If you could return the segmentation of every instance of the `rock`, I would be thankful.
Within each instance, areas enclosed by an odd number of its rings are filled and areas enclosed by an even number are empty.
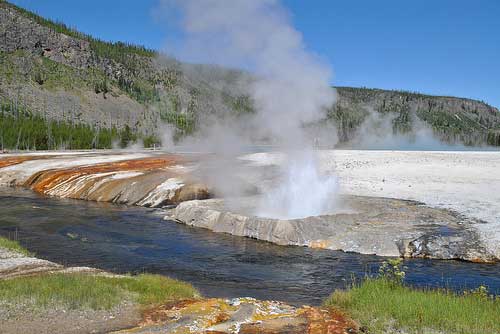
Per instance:
[[[281,245],[290,245],[322,248],[385,256],[400,256],[445,259],[458,259],[470,261],[486,262],[499,261],[496,257],[486,250],[475,230],[470,228],[472,221],[446,210],[431,208],[417,202],[383,198],[356,196],[343,196],[342,201],[344,206],[350,210],[342,213],[298,219],[282,220],[259,217],[232,212],[224,207],[224,201],[219,199],[199,200],[183,202],[169,211],[165,219],[173,219],[183,224],[210,229],[215,232],[220,232],[262,240]],[[251,212],[260,198],[252,197],[237,199],[244,211]]]
[[[59,264],[31,256],[27,256],[20,253],[2,248],[0,248],[0,279],[5,279],[23,276],[48,273],[83,273],[102,274],[102,271],[94,268],[84,267],[69,267],[67,268]]]
[[[174,205],[186,200],[203,199],[210,197],[208,187],[193,178],[190,173],[194,165],[193,157],[186,158],[179,155],[167,154],[115,154],[104,155],[100,154],[37,156],[33,155],[21,156],[15,156],[0,160],[0,167],[3,171],[0,175],[0,184],[21,185],[29,188],[41,194],[58,197],[108,202],[149,207],[160,207],[166,205]]]
[[[51,262],[39,259],[26,257],[14,257],[12,258],[4,258],[0,259],[0,279],[5,278],[10,278],[19,276],[23,276],[61,270],[62,266]]]
[[[402,252],[402,255],[406,257],[419,257],[439,259],[459,259],[474,262],[495,262],[499,260],[482,245],[480,237],[475,231],[467,229],[462,229],[451,235],[438,235],[430,233],[425,234],[418,238],[409,242]]]
[[[219,333],[227,334],[231,333],[240,334],[300,334],[304,333],[317,334],[333,334],[356,333],[358,328],[356,324],[344,315],[332,309],[315,308],[306,306],[298,308],[280,302],[270,301],[262,301],[251,298],[236,298],[231,300],[223,299],[213,299],[185,301],[172,305],[167,305],[148,311],[144,322],[139,327],[129,330],[122,331],[118,333],[133,333],[138,334],[161,333],[181,334],[198,333],[212,334]]]

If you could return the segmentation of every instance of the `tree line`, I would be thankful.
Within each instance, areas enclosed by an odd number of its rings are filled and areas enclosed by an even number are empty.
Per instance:
[[[105,149],[112,148],[117,145],[123,148],[140,139],[144,142],[145,147],[149,147],[159,141],[153,136],[144,136],[133,130],[127,125],[120,129],[114,127],[106,128],[84,124],[77,124],[66,121],[52,120],[46,119],[40,115],[32,113],[21,104],[13,103],[10,101],[2,101],[0,105],[0,148],[2,151],[7,150],[46,150],[69,149]]]

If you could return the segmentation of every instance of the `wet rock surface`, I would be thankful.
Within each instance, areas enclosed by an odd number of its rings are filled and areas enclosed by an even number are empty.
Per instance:
[[[45,157],[43,156],[29,156],[25,155],[27,156],[15,156],[3,158],[0,159],[0,168],[7,167],[14,165],[19,164],[26,161],[38,159],[42,159]]]
[[[334,334],[357,333],[357,325],[345,315],[333,309],[314,308],[306,306],[300,307],[294,307],[283,303],[272,301],[261,301],[251,298],[237,298],[233,299],[213,299],[185,301],[177,304],[164,306],[147,312],[143,321],[139,327],[129,330],[121,331],[116,333],[125,333],[146,334],[159,333],[182,334],[198,333],[213,334],[227,334],[231,333],[246,334],[271,334],[275,333],[288,334],[302,333],[319,334]]]
[[[186,200],[209,198],[208,188],[191,177],[189,173],[196,165],[196,158],[170,154],[130,154],[125,153],[97,154],[89,154],[76,155],[57,155],[50,157],[33,155],[8,157],[0,160],[0,184],[26,187],[45,195],[68,198],[153,207],[176,204]]]
[[[267,241],[281,245],[294,245],[338,250],[386,256],[420,257],[442,259],[458,259],[470,261],[485,262],[499,261],[496,257],[485,249],[477,233],[470,225],[475,222],[447,210],[431,208],[418,202],[393,199],[357,196],[344,196],[340,199],[346,209],[336,214],[286,220],[272,219],[237,213],[225,208],[223,200],[217,199],[188,201],[182,203],[167,213],[166,219],[173,219],[188,225],[206,228],[215,231]],[[243,212],[249,212],[260,201],[258,197],[240,198],[238,203],[245,203]]]

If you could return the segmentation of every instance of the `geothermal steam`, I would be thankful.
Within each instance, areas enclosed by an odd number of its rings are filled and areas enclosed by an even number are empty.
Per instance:
[[[287,158],[282,166],[281,181],[273,191],[267,193],[256,214],[276,218],[296,218],[323,214],[329,209],[336,190],[336,182],[333,176],[321,175],[313,144],[304,131],[304,126],[324,119],[325,109],[334,103],[335,93],[329,84],[332,71],[314,55],[306,50],[300,33],[291,26],[287,11],[278,0],[166,0],[161,3],[170,12],[174,11],[181,19],[182,37],[175,48],[169,48],[168,52],[185,61],[196,63],[209,63],[249,70],[255,76],[247,88],[257,110],[251,120],[244,119],[258,133],[252,133],[253,138],[266,138],[286,153]],[[248,138],[239,133],[236,140],[231,134],[232,147],[237,142],[248,143]]]

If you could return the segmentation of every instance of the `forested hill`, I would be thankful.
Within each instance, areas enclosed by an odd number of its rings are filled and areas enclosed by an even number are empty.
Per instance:
[[[437,137],[446,143],[461,143],[467,145],[489,145],[500,146],[500,113],[498,109],[480,101],[470,99],[442,96],[434,96],[402,91],[392,91],[376,89],[341,87],[337,87],[338,99],[336,106],[332,108],[331,117],[335,119],[339,130],[340,141],[347,141],[360,133],[356,131],[367,118],[375,114],[379,117],[390,118],[393,132],[402,134],[415,131],[416,127],[425,126],[432,130]]]
[[[251,100],[245,93],[245,83],[252,79],[242,72],[213,66],[184,64],[161,56],[154,51],[140,46],[102,41],[41,17],[7,2],[0,0],[0,148],[35,149],[60,148],[97,148],[110,147],[115,140],[124,145],[140,137],[148,145],[157,142],[162,123],[172,123],[177,129],[177,138],[193,132],[206,115],[237,115],[253,111]],[[339,140],[346,142],[360,134],[361,126],[373,112],[391,116],[392,131],[405,133],[412,130],[418,120],[425,122],[444,140],[451,142],[458,141],[471,145],[490,143],[500,146],[500,114],[498,110],[482,102],[461,98],[429,96],[404,92],[342,87],[337,87],[338,103],[329,110],[329,118],[338,128]]]
[[[244,110],[247,98],[239,92],[235,80],[241,81],[242,73],[213,66],[183,64],[172,59],[161,57],[151,50],[123,43],[108,43],[83,34],[58,23],[47,20],[4,1],[0,1],[0,99],[2,106],[2,129],[4,147],[39,148],[109,147],[113,139],[119,138],[123,143],[142,136],[146,145],[157,140],[153,137],[160,131],[162,123],[173,123],[179,130],[178,137],[193,131],[198,117],[202,113],[228,113],[234,110]],[[49,123],[50,133],[43,138],[28,138],[33,128],[43,131],[42,121]],[[56,139],[53,129],[59,128],[59,124],[63,125]],[[47,145],[42,144],[45,139],[49,141]],[[80,138],[76,143],[75,134]],[[72,127],[75,132],[70,134]]]

